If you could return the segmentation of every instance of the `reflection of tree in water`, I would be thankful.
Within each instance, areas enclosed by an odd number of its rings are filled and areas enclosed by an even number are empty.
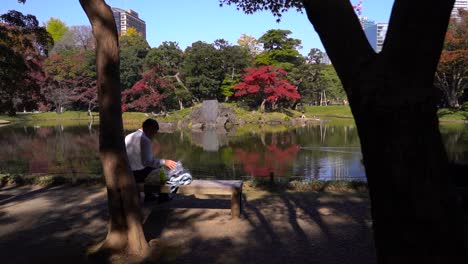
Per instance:
[[[0,172],[5,173],[19,173],[34,174],[41,173],[76,176],[81,175],[97,174],[101,172],[101,167],[99,159],[97,155],[98,145],[98,135],[91,130],[84,132],[86,128],[82,127],[70,127],[56,126],[54,127],[30,127],[22,129],[13,128],[7,132],[3,131],[0,141],[3,150],[0,154],[1,168]]]
[[[30,154],[29,161],[29,166],[28,173],[48,173],[49,165],[49,158],[47,154],[47,138],[53,133],[53,129],[50,127],[39,127],[35,128],[37,136],[32,139],[31,146],[31,150],[27,153]]]
[[[272,175],[277,176],[284,176],[285,169],[292,165],[300,148],[300,146],[296,144],[292,144],[283,149],[274,144],[270,144],[265,147],[265,151],[246,150],[238,147],[234,149],[235,159],[239,161],[243,164],[245,172],[252,176],[263,177],[267,177]]]
[[[276,177],[291,176],[306,180],[315,180],[360,179],[365,177],[361,160],[359,141],[355,127],[351,125],[329,125],[325,130],[325,125],[318,124],[280,132],[253,131],[247,135],[226,137],[227,139],[217,151],[206,151],[191,132],[177,131],[173,133],[159,133],[153,145],[156,155],[165,158],[181,160],[186,168],[190,169],[193,175],[200,178],[237,179],[248,174],[261,177],[269,177],[272,172]],[[16,127],[12,126],[0,128],[0,173],[45,173],[71,176],[97,175],[101,173],[101,166],[98,154],[98,127],[70,126]],[[450,160],[459,163],[468,163],[468,131],[464,125],[441,125],[441,132]],[[131,129],[124,133],[129,133],[135,130]]]
[[[31,156],[31,144],[32,138],[28,135],[28,131],[26,127],[23,128],[25,129],[17,128],[18,131],[20,131],[21,135],[7,128],[3,128],[0,134],[0,144],[2,147],[2,151],[0,151],[0,173],[25,173],[28,167],[28,160]]]
[[[468,150],[466,146],[468,146],[468,125],[452,125],[450,126],[441,126],[440,129],[443,140],[444,145],[448,155],[450,161],[457,163],[468,163]]]

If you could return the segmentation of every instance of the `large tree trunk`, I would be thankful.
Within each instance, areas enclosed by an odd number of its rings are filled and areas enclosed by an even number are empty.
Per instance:
[[[370,47],[349,0],[310,0],[304,2],[308,16],[318,33],[347,93],[359,134],[370,194],[374,233],[378,263],[466,263],[458,259],[464,258],[463,226],[458,203],[447,172],[448,162],[439,131],[433,79],[454,0],[396,0],[393,8],[389,27],[383,51],[377,55]]]
[[[138,198],[136,185],[128,163],[124,141],[123,125],[121,111],[121,101],[119,71],[119,51],[116,26],[110,7],[102,0],[79,0],[89,19],[97,42],[96,52],[97,84],[98,88],[100,127],[100,156],[107,188],[109,213],[110,217],[107,237],[101,249],[116,252],[127,250],[128,253],[141,255],[146,254],[149,247],[143,232],[141,210]]]

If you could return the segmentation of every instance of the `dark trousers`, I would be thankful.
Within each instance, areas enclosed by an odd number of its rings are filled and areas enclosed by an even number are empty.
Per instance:
[[[151,167],[145,167],[144,169],[140,170],[133,171],[133,174],[135,178],[137,184],[138,183],[144,183],[145,180],[149,175],[155,168]]]
[[[146,178],[147,178],[152,171],[156,169],[157,168],[149,167],[145,167],[144,169],[140,170],[133,171],[133,174],[135,178],[137,184],[140,183],[144,183]],[[159,194],[159,200],[161,201],[168,200],[168,194]],[[154,192],[144,189],[145,195],[151,194]]]

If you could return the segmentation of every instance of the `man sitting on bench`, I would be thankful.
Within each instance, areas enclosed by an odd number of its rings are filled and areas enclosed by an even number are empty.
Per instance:
[[[154,169],[161,169],[163,165],[173,170],[177,164],[175,161],[166,159],[160,159],[153,156],[152,151],[151,141],[155,136],[159,129],[159,125],[157,121],[153,119],[147,119],[142,123],[142,128],[126,136],[125,139],[126,150],[130,166],[133,172],[139,191],[144,191],[144,184],[145,180]],[[145,192],[145,201],[154,201],[157,197],[153,193]],[[140,190],[141,186],[143,186],[143,190]]]

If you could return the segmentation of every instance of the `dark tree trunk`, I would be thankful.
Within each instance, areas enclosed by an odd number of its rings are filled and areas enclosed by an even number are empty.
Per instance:
[[[447,172],[448,161],[438,128],[435,90],[433,86],[433,80],[454,0],[395,0],[385,44],[381,53],[376,54],[369,45],[349,0],[312,0],[304,2],[308,17],[318,33],[330,58],[334,65],[346,91],[358,130],[369,187],[376,249],[379,263],[463,263],[464,253],[463,225],[458,203]]]
[[[16,116],[16,107],[15,107],[12,99],[10,99],[6,104],[6,109],[8,109],[8,116]]]
[[[109,213],[110,217],[107,236],[101,249],[115,252],[126,250],[131,254],[143,255],[147,253],[149,247],[143,232],[141,209],[139,204],[136,185],[128,163],[124,141],[123,125],[121,111],[121,101],[119,71],[119,51],[116,26],[110,7],[102,0],[79,0],[91,23],[94,35],[97,41],[96,52],[97,84],[98,88],[100,127],[100,135],[99,142],[100,156],[107,188]]]

